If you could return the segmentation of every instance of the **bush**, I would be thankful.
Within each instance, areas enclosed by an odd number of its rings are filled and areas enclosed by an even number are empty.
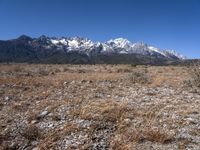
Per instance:
[[[44,68],[39,68],[38,71],[39,75],[44,76],[48,76],[49,74],[49,72]]]
[[[39,138],[40,134],[38,127],[34,125],[30,125],[26,127],[22,130],[21,135],[28,140],[31,141],[35,140]]]
[[[199,91],[200,89],[200,62],[198,62],[196,63],[189,67],[189,68],[188,72],[190,76],[190,79],[185,81],[184,80],[184,85],[186,85],[186,87],[189,87],[196,91]]]
[[[13,71],[16,72],[22,72],[23,70],[22,66],[18,65],[14,65],[13,67]]]
[[[192,68],[191,72],[193,85],[199,88],[200,88],[200,63],[196,63]]]
[[[150,82],[150,76],[145,72],[134,72],[129,75],[129,79],[130,79],[132,83],[136,83],[145,84]]]
[[[132,72],[132,70],[125,68],[119,68],[117,71],[117,73],[128,73]]]
[[[137,64],[131,64],[131,67],[137,67]]]

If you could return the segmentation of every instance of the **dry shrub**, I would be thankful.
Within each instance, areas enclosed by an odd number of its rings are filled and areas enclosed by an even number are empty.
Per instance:
[[[129,73],[133,71],[127,68],[119,68],[118,70],[117,68],[117,73]]]
[[[137,67],[137,64],[131,64],[131,67]]]
[[[144,71],[137,71],[131,73],[131,75],[130,73],[128,77],[131,82],[134,83],[145,84],[150,83],[150,76],[146,70]]]
[[[137,144],[148,141],[155,143],[166,144],[172,142],[175,138],[175,132],[170,130],[166,128],[160,127],[157,123],[159,116],[161,110],[163,110],[164,105],[160,105],[154,107],[145,113],[140,111],[134,110],[130,112],[133,114],[133,118],[135,116],[139,116],[143,118],[143,120],[140,124],[136,125],[132,124],[131,120],[128,125],[123,122],[123,121],[118,124],[117,129],[115,133],[115,137],[111,140],[111,147],[114,149],[119,149],[119,150],[123,149],[127,149],[127,150],[131,149],[135,149],[136,146],[137,148]]]
[[[10,64],[4,65],[6,64],[1,64],[0,67],[0,72],[9,73],[7,74],[14,73],[18,73],[24,71],[25,66],[21,64]]]
[[[23,129],[22,130],[20,134],[25,138],[30,141],[37,140],[40,136],[40,132],[37,126],[33,125],[29,125]]]
[[[39,75],[44,76],[48,76],[49,74],[49,72],[44,68],[39,68],[38,71]]]
[[[57,141],[61,140],[72,133],[74,133],[78,132],[82,130],[83,129],[79,127],[75,124],[68,122],[70,123],[66,123],[63,129],[53,129],[47,133],[43,135],[43,137],[39,145],[39,149],[44,150],[51,149],[55,149],[55,148],[57,145]]]
[[[0,146],[2,144],[5,139],[5,136],[1,134],[0,135]]]
[[[160,128],[154,127],[156,128],[152,127],[146,127],[142,129],[140,134],[144,137],[142,137],[144,141],[145,140],[153,142],[157,142],[160,143],[165,144],[174,140],[174,133],[171,133],[170,131]]]
[[[23,69],[21,65],[14,65],[13,67],[13,71],[16,72],[22,72],[23,70]]]
[[[184,80],[183,82],[184,86],[189,87],[196,91],[196,92],[200,90],[200,62],[197,62],[195,63],[191,66],[190,66],[188,70],[188,75],[189,73],[190,79],[188,80]]]
[[[165,129],[160,128],[151,126],[147,126],[143,127],[142,126],[138,128],[132,127],[128,128],[120,134],[114,137],[114,140],[111,141],[111,147],[114,149],[127,149],[127,150],[131,149],[138,144],[146,141],[155,142],[163,144],[166,144],[174,140],[175,136],[174,133],[171,132]],[[124,148],[125,147],[127,148]]]
[[[57,73],[61,72],[62,68],[58,69],[60,68],[55,68],[54,72]]]
[[[76,115],[81,117],[82,119],[89,120],[105,121],[105,122],[109,121],[110,122],[116,122],[120,121],[120,119],[126,114],[128,110],[126,104],[124,104],[118,103],[112,100],[107,100],[103,101],[97,101],[89,102],[84,104],[76,111]]]
[[[195,64],[194,65],[191,71],[192,80],[192,84],[199,88],[200,88],[200,62],[199,62]]]
[[[31,112],[29,116],[28,115],[27,121],[30,122],[34,120],[39,120],[38,116],[38,112],[32,111]]]
[[[135,143],[131,142],[132,143],[122,143],[122,141],[120,140],[113,140],[115,141],[111,141],[110,146],[111,149],[114,150],[134,150],[136,148]]]
[[[71,70],[67,67],[64,67],[63,70],[63,72],[66,72]]]
[[[9,144],[4,142],[4,144],[3,142],[0,146],[0,150],[10,150],[10,148]],[[15,150],[15,149],[14,148],[14,150]]]

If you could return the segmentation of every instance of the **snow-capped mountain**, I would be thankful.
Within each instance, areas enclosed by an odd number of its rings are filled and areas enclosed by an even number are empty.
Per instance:
[[[113,53],[126,54],[130,54],[134,53],[146,55],[160,55],[164,57],[170,58],[174,58],[176,57],[179,59],[184,59],[184,57],[176,52],[171,50],[162,50],[146,44],[142,42],[133,43],[123,38],[119,38],[102,43],[98,42],[93,42],[90,40],[89,39],[76,37],[72,38],[64,38],[66,37],[60,38],[50,38],[46,37],[46,40],[48,44],[47,47],[45,44],[44,48],[55,48],[59,50],[60,49],[66,49],[66,51],[77,51],[84,52],[89,55],[92,50],[96,48],[102,47],[101,51],[99,52],[104,53]],[[33,42],[33,44],[35,40],[37,41],[38,39],[34,39]],[[44,38],[45,37],[40,37],[39,39]]]
[[[122,38],[113,39],[105,42],[94,42],[86,38],[74,37],[63,37],[59,38],[55,37],[40,36],[39,38],[33,38],[23,35],[16,39],[5,41],[0,41],[0,51],[4,56],[9,57],[8,54],[12,55],[12,60],[18,59],[18,54],[25,51],[26,54],[22,54],[31,59],[34,55],[38,60],[48,59],[54,56],[63,55],[61,56],[68,55],[77,54],[88,58],[86,59],[90,59],[95,56],[95,60],[99,58],[96,56],[108,56],[112,55],[130,55],[139,55],[142,57],[151,57],[155,59],[176,60],[181,60],[185,58],[175,51],[169,50],[163,50],[144,43],[140,42],[133,43],[126,39]],[[0,56],[0,61],[4,61],[6,59]],[[15,54],[17,50],[19,53]],[[10,60],[8,57],[6,60]],[[23,60],[23,58],[19,58]],[[14,54],[14,58],[13,57]]]

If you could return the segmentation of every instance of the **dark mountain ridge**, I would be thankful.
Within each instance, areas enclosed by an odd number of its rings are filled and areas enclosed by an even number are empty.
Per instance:
[[[43,35],[38,38],[32,38],[23,34],[20,38],[4,41],[0,40],[0,62],[33,63],[59,63],[82,64],[105,64],[103,63],[112,64],[143,64],[162,65],[180,62],[185,58],[181,55],[177,54],[175,51],[163,50],[150,46],[142,42],[132,43],[126,39],[120,38],[114,40],[110,40],[104,43],[97,42],[93,42],[89,39],[76,37],[73,38],[69,37],[56,38],[56,37],[51,38]]]

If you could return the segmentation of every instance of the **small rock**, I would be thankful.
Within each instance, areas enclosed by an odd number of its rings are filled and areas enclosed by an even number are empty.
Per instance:
[[[125,121],[124,122],[127,124],[128,124],[132,121],[128,118],[123,120]]]
[[[192,118],[187,118],[187,121],[192,124],[197,124],[197,121]]]
[[[44,111],[40,114],[39,115],[38,117],[41,118],[45,117],[49,112],[46,110]]]
[[[71,83],[71,84],[75,84],[76,82],[73,80]]]
[[[33,120],[32,119],[31,124],[33,124],[37,123],[37,120]]]
[[[5,98],[6,101],[10,100],[10,99],[7,95]]]
[[[35,146],[39,143],[37,141],[33,141],[32,140],[31,145]]]
[[[52,124],[49,124],[48,127],[51,128],[55,125]]]
[[[54,114],[53,113],[49,113],[48,116],[52,117]]]
[[[169,114],[165,112],[163,114],[164,117],[169,117]]]
[[[65,81],[63,84],[64,86],[68,84],[69,83]]]
[[[107,95],[107,98],[110,98],[111,96],[112,95]]]

